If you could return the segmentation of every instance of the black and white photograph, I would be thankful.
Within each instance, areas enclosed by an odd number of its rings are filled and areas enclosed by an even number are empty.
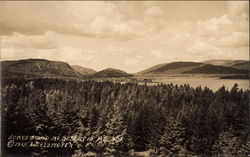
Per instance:
[[[123,0],[107,0],[45,1],[1,0],[0,5],[0,64],[1,142],[0,157],[7,157],[250,157],[250,100],[249,72],[250,68],[249,53],[249,1],[227,0],[217,1],[211,0],[177,1]]]

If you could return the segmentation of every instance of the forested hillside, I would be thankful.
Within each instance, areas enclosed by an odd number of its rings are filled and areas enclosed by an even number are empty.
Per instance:
[[[146,86],[129,83],[125,84],[106,82],[101,82],[89,81],[81,82],[72,80],[52,79],[35,79],[31,80],[19,79],[7,79],[2,81],[2,138],[4,154],[22,154],[26,156],[31,155],[40,155],[53,156],[57,154],[64,156],[73,156],[77,157],[92,153],[101,156],[109,155],[118,156],[133,156],[133,152],[140,151],[150,150],[152,156],[185,156],[189,155],[226,156],[248,156],[250,144],[247,140],[249,135],[249,91],[241,91],[236,85],[230,90],[226,90],[224,86],[215,92],[207,88],[203,89],[199,87],[193,88],[188,85],[179,86],[171,84],[160,84],[156,86]],[[72,136],[79,137],[79,140],[73,140],[73,147],[66,148],[38,147],[6,147],[10,137],[14,135],[41,136]]]
[[[52,61],[44,59],[22,59],[24,60],[19,60],[1,61],[1,72],[5,78],[6,77],[12,76],[17,77],[21,75],[26,77],[24,78],[35,77],[80,77],[81,75],[78,71],[74,70],[68,63],[59,61]]]
[[[129,74],[123,71],[118,69],[108,68],[103,70],[102,70],[93,74],[94,77],[129,77],[134,75],[130,74]]]

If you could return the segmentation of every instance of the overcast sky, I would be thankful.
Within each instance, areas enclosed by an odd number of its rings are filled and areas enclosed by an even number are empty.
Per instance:
[[[39,2],[17,2],[19,1],[5,2],[1,2],[1,60],[13,60],[31,58],[43,58],[51,60],[64,61],[69,63],[99,70],[111,67],[120,69],[131,73],[139,71],[157,64],[175,61],[201,61],[209,59],[249,59],[249,6],[248,1],[188,1],[184,2],[178,1],[139,1],[135,2],[131,1],[91,1],[73,1],[51,2],[47,1]]]

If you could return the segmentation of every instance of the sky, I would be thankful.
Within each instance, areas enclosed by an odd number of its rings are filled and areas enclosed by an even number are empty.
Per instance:
[[[116,68],[131,73],[137,72],[158,64],[176,61],[202,61],[210,59],[238,59],[249,60],[249,1],[130,1],[64,1],[58,2],[52,1],[13,1],[5,2],[1,1],[0,13],[1,17],[1,60],[15,60],[31,58],[41,58],[58,61],[63,61],[73,65],[79,65],[85,67],[92,68],[99,71],[108,68]]]

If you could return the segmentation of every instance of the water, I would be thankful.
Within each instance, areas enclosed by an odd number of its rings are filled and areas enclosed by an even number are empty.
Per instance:
[[[244,80],[228,79],[210,78],[196,77],[198,78],[192,77],[158,77],[160,78],[155,78],[152,83],[146,83],[149,85],[154,85],[158,83],[162,83],[167,84],[171,83],[179,85],[189,84],[190,86],[195,87],[201,86],[203,88],[206,86],[214,91],[218,90],[218,89],[224,85],[226,88],[231,89],[235,83],[237,83],[239,88],[245,90],[249,89],[249,80]]]

